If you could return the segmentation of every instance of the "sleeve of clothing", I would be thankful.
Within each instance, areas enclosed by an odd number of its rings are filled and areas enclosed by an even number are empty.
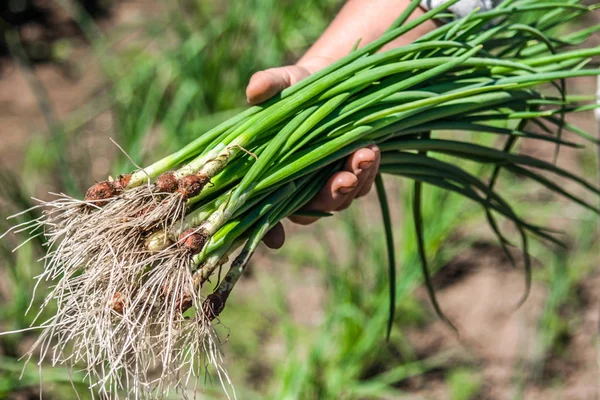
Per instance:
[[[502,0],[462,0],[447,9],[454,14],[459,17],[463,17],[467,15],[471,12],[478,7],[483,11],[492,9],[502,2]],[[421,3],[422,6],[428,9],[434,8],[446,2],[446,0],[422,0]]]

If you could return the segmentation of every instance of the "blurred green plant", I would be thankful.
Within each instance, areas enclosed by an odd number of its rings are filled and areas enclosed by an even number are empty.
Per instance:
[[[287,336],[288,362],[283,364],[281,370],[281,387],[273,398],[356,398],[382,398],[402,393],[394,386],[406,379],[446,365],[457,358],[448,354],[437,354],[424,359],[418,359],[404,335],[405,329],[417,326],[427,320],[421,305],[411,300],[413,289],[422,282],[416,245],[410,221],[403,224],[402,241],[396,248],[403,249],[398,263],[401,267],[396,291],[398,311],[389,343],[384,342],[388,314],[387,309],[388,285],[383,234],[380,224],[366,224],[358,209],[350,209],[341,218],[342,240],[334,242],[323,239],[321,257],[311,264],[322,268],[328,301],[325,306],[324,320],[318,331],[312,334],[306,333],[310,337],[308,358],[298,357],[293,350],[302,333]],[[462,210],[462,201],[456,197],[428,187],[423,208],[428,225],[425,234],[429,254],[437,254],[436,265],[444,265],[465,246],[455,242],[452,247],[440,251],[442,242],[460,224],[478,215]],[[347,255],[332,259],[328,249],[333,247],[346,249]],[[394,197],[408,203],[410,191],[396,189]],[[444,204],[444,212],[439,213],[440,203]],[[402,204],[394,201],[396,207]]]
[[[60,62],[65,61],[65,46],[68,42],[64,37],[77,37],[77,26],[74,21],[64,21],[59,8],[55,2],[43,2],[32,0],[6,0],[0,3],[0,57],[6,56],[10,49],[8,44],[5,40],[5,33],[16,30],[23,33],[30,32],[25,36],[24,48],[27,56],[36,62]],[[108,17],[113,4],[113,0],[72,0],[95,18]]]
[[[482,379],[476,371],[464,368],[455,368],[449,375],[447,379],[449,384],[450,394],[450,399],[455,400],[469,400],[475,398],[478,393],[481,389],[482,383]]]

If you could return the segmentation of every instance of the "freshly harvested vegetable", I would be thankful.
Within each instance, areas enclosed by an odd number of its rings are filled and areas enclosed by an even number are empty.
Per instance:
[[[596,9],[575,0],[560,3],[535,0],[506,0],[496,10],[479,13],[446,24],[408,46],[379,53],[382,46],[431,18],[441,17],[454,0],[408,22],[409,10],[380,38],[282,92],[277,98],[250,108],[204,134],[180,150],[144,168],[92,186],[82,201],[64,195],[43,204],[43,216],[18,228],[44,231],[49,244],[41,280],[55,283],[45,303],[57,302],[57,315],[42,324],[45,329],[34,347],[55,363],[86,364],[91,386],[110,397],[124,391],[135,397],[159,398],[172,388],[181,389],[198,376],[208,362],[214,365],[225,387],[229,386],[211,321],[218,317],[264,234],[279,221],[297,212],[313,197],[348,154],[374,143],[382,150],[380,173],[404,177],[414,182],[413,218],[425,280],[437,313],[444,318],[430,284],[420,208],[423,183],[457,193],[483,207],[491,227],[510,258],[509,241],[499,229],[498,217],[511,221],[519,232],[528,285],[530,277],[527,249],[529,235],[558,243],[552,233],[518,215],[495,187],[501,170],[528,178],[596,213],[597,206],[554,181],[551,175],[566,179],[597,195],[600,190],[585,179],[548,162],[513,151],[518,140],[535,140],[560,146],[581,147],[561,137],[566,128],[598,146],[598,140],[565,122],[565,115],[596,107],[572,101],[565,91],[565,79],[600,75],[600,70],[585,67],[592,57],[600,55],[600,47],[573,49],[600,27],[594,27],[558,37],[564,24]],[[394,255],[389,209],[380,175],[375,181],[384,217],[390,269],[390,322],[394,304]],[[461,168],[462,160],[495,166],[492,176],[487,182]],[[202,293],[202,285],[237,253],[213,294]],[[490,134],[505,138],[502,149],[485,146],[470,138]],[[461,141],[439,138],[436,132],[446,130],[477,133]],[[521,22],[542,12],[531,25]]]

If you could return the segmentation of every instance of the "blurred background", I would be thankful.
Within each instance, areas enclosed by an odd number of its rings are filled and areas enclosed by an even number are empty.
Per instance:
[[[288,240],[282,250],[261,249],[230,299],[219,326],[226,364],[240,399],[600,399],[600,254],[597,216],[557,198],[521,179],[504,175],[502,185],[517,211],[535,221],[565,231],[566,249],[532,243],[531,252],[535,259],[533,288],[526,304],[515,308],[525,288],[522,266],[512,267],[488,230],[483,213],[461,198],[428,188],[425,195],[426,240],[436,273],[434,279],[441,307],[461,332],[458,337],[434,315],[423,287],[408,210],[410,190],[400,180],[386,179],[392,202],[396,246],[399,251],[396,317],[390,341],[385,341],[388,301],[385,244],[377,201],[373,193],[346,211],[306,228],[286,224]],[[1,0],[0,13],[0,232],[15,223],[5,218],[34,204],[32,197],[47,198],[47,192],[64,192],[79,197],[92,182],[135,168],[108,138],[117,141],[139,165],[172,151],[245,107],[244,89],[253,71],[293,62],[317,38],[342,4],[342,0],[177,0]],[[72,388],[67,369],[32,362],[19,380],[23,363],[19,360],[36,338],[36,331],[0,337],[0,399],[40,399],[40,371],[42,376],[43,399],[63,399],[91,397],[76,371]],[[40,268],[41,241],[30,241],[17,252],[12,251],[25,237],[12,235],[0,241],[0,332],[29,327],[45,291],[38,290],[31,313],[25,315]],[[582,151],[561,150],[559,164],[598,182],[598,157],[593,147]],[[592,112],[575,115],[569,122],[586,131],[598,134]],[[572,80],[569,91],[574,94],[593,94],[597,85],[593,79]],[[520,150],[552,161],[554,148],[522,143]],[[204,399],[224,398],[217,380],[206,378]],[[578,22],[584,24],[600,23],[600,12],[594,20]],[[37,216],[32,210],[15,221]],[[51,306],[42,317],[52,314]]]

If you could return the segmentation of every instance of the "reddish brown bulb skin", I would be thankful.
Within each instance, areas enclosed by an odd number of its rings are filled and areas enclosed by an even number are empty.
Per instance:
[[[159,176],[156,182],[156,187],[159,192],[167,193],[171,193],[175,192],[178,188],[178,182],[175,177],[173,172],[165,172]]]
[[[107,181],[103,181],[95,184],[88,189],[85,196],[85,200],[93,203],[98,206],[102,206],[107,204],[109,199],[116,196],[119,192],[119,191],[112,182]]]
[[[211,321],[218,317],[223,310],[225,306],[226,299],[215,293],[211,293],[206,299],[203,304],[203,310],[205,317]]]
[[[113,182],[113,186],[116,190],[120,191],[124,191],[129,183],[131,179],[131,174],[123,174],[118,176],[116,180]]]
[[[197,254],[201,251],[204,246],[206,242],[206,236],[199,232],[194,228],[187,230],[181,234],[178,239],[178,243],[183,247],[189,251],[193,255]]]
[[[152,204],[144,208],[135,215],[137,217],[141,217],[151,212],[158,207],[156,206],[158,205]]]
[[[198,174],[182,177],[178,182],[178,192],[182,195],[184,199],[188,199],[196,196],[200,193],[209,180],[208,176]]]
[[[183,313],[189,309],[192,305],[192,296],[186,293],[181,298],[178,302],[177,306],[181,313]]]
[[[120,292],[115,292],[112,299],[110,302],[109,306],[116,312],[120,314],[122,314],[125,308],[124,299]]]
[[[85,200],[92,202],[97,206],[103,206],[107,204],[109,199],[114,197],[125,190],[131,178],[131,174],[121,174],[116,180],[104,181],[99,182],[89,188],[86,193]]]
[[[175,306],[177,310],[183,313],[192,307],[193,301],[192,297],[190,293],[186,291],[175,298]],[[162,289],[162,294],[166,299],[171,300],[173,299],[173,288],[169,285],[165,285]]]

